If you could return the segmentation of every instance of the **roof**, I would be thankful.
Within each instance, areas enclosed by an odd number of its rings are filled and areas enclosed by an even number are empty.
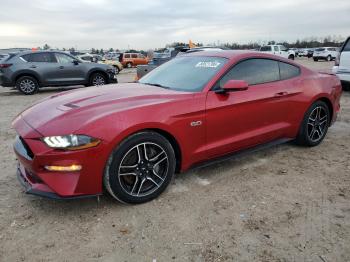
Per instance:
[[[230,59],[244,55],[248,54],[252,55],[256,54],[255,55],[259,56],[264,53],[260,52],[245,50],[222,50],[220,51],[214,51],[196,52],[192,53],[184,54],[184,56],[206,56],[221,57]]]

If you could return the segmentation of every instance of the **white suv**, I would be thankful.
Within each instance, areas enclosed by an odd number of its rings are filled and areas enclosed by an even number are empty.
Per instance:
[[[348,37],[348,38],[340,49],[340,50],[337,56],[336,55],[335,65],[333,68],[333,73],[334,73],[340,78],[344,90],[350,90],[350,37]]]
[[[319,48],[316,48],[313,54],[313,60],[315,61],[322,60],[331,61],[335,59],[338,51],[336,47],[323,47]]]

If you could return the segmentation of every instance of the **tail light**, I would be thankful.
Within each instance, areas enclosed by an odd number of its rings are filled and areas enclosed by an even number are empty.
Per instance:
[[[9,67],[13,65],[11,64],[0,64],[0,68],[8,68]]]
[[[335,66],[339,66],[340,62],[340,57],[341,53],[339,52],[338,52],[335,59]]]

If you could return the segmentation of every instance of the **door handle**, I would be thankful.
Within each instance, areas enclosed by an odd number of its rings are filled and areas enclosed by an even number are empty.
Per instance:
[[[64,69],[64,66],[59,66],[59,69]]]
[[[288,95],[288,92],[279,92],[275,94],[275,97],[282,97]]]
[[[31,65],[30,68],[37,68],[37,66],[33,65]]]

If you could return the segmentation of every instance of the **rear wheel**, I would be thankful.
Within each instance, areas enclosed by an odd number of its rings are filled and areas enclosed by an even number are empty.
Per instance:
[[[129,61],[126,65],[127,68],[132,68],[132,63],[130,62]]]
[[[331,55],[328,55],[327,57],[327,61],[331,61],[332,59]]]
[[[318,60],[318,58],[313,58],[313,59],[316,63]]]
[[[39,88],[39,85],[36,79],[30,76],[22,76],[24,77],[20,77],[16,82],[16,88],[21,92],[26,95],[31,95],[37,92]]]
[[[327,133],[330,121],[331,120],[330,111],[326,103],[322,101],[317,101],[309,108],[305,115],[298,134],[296,141],[298,144],[306,146],[315,146],[322,142]]]
[[[294,55],[289,55],[288,59],[293,60],[294,60]]]
[[[105,170],[104,179],[104,185],[108,191],[115,199],[128,203],[143,203],[152,200],[161,194],[169,184],[175,171],[176,162],[174,150],[168,140],[156,132],[140,132],[129,137],[122,142],[113,152],[110,157]]]

